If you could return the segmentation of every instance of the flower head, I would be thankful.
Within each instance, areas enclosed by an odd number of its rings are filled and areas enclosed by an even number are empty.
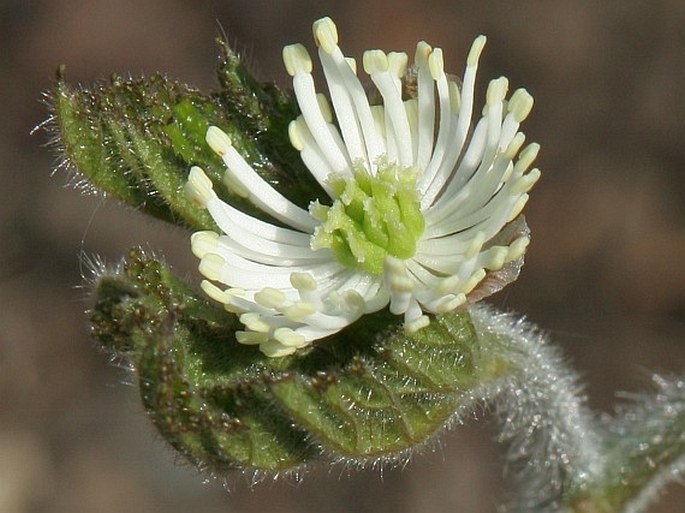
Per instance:
[[[225,161],[227,186],[286,227],[255,219],[218,198],[208,177],[197,166],[191,170],[186,190],[192,199],[206,207],[223,233],[199,232],[192,235],[192,250],[200,260],[204,292],[238,315],[246,330],[237,332],[239,343],[256,344],[268,356],[283,356],[339,331],[363,316],[388,306],[392,314],[403,315],[405,330],[415,331],[429,324],[429,314],[445,313],[491,293],[516,277],[529,240],[524,221],[517,219],[540,172],[529,168],[539,149],[536,143],[522,149],[526,137],[517,130],[532,108],[533,98],[523,89],[517,89],[507,101],[508,80],[503,77],[490,81],[481,118],[472,122],[476,70],[486,37],[478,36],[470,49],[461,86],[445,74],[442,51],[423,42],[418,43],[413,68],[407,73],[408,56],[403,53],[369,50],[363,56],[363,68],[379,92],[382,103],[371,104],[358,77],[355,60],[345,57],[338,45],[337,28],[328,17],[314,23],[313,31],[332,104],[315,90],[310,56],[300,43],[284,47],[283,58],[302,114],[289,127],[289,138],[311,173],[330,198],[312,202],[308,210],[298,207],[265,182],[232,146],[230,138],[216,126],[207,130],[207,143]]]

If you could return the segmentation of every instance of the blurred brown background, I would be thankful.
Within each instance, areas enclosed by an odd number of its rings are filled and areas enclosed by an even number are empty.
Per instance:
[[[495,299],[498,306],[523,312],[550,333],[585,379],[592,407],[610,412],[617,391],[645,388],[649,371],[682,372],[685,368],[685,144],[685,4],[682,0],[597,2],[549,0],[545,2],[417,1],[115,0],[0,0],[0,334],[0,513],[252,512],[494,512],[503,496],[500,448],[492,441],[495,431],[486,416],[444,436],[441,450],[418,457],[405,469],[345,473],[338,468],[313,471],[299,487],[289,483],[265,484],[252,491],[237,478],[231,494],[176,461],[142,415],[135,387],[122,385],[128,377],[93,346],[87,335],[78,253],[82,250],[114,262],[129,246],[143,243],[163,251],[181,274],[197,279],[185,235],[119,206],[65,187],[66,175],[50,176],[54,158],[44,147],[45,133],[28,134],[46,115],[40,92],[50,87],[56,64],[65,63],[70,81],[88,84],[113,72],[138,74],[159,71],[206,89],[213,87],[214,37],[223,30],[251,60],[259,78],[286,82],[279,51],[286,42],[302,41],[312,47],[310,23],[319,16],[330,13],[338,24],[344,50],[354,56],[371,47],[412,51],[418,39],[444,47],[448,69],[460,74],[470,42],[480,32],[489,36],[480,74],[481,92],[489,78],[507,74],[513,87],[526,86],[537,98],[533,116],[524,126],[528,138],[543,144],[538,164],[544,172],[526,211],[534,237],[522,278]],[[654,512],[683,511],[685,489],[673,486]]]

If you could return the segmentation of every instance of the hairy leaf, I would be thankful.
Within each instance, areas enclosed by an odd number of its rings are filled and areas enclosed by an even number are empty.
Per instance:
[[[348,329],[343,335],[287,358],[269,359],[256,349],[239,345],[233,335],[240,325],[232,314],[214,308],[172,275],[166,266],[138,251],[132,251],[125,262],[99,276],[96,286],[97,299],[91,317],[94,337],[111,350],[128,357],[138,373],[143,401],[156,427],[175,448],[196,464],[219,472],[230,468],[274,472],[296,469],[323,451],[334,459],[353,458],[357,461],[379,458],[392,459],[427,441],[453,415],[462,394],[478,384],[479,373],[472,364],[478,341],[467,313],[458,313],[440,318],[418,334],[406,335],[400,330],[387,332],[387,318],[369,317]],[[382,330],[386,337],[375,336]]]

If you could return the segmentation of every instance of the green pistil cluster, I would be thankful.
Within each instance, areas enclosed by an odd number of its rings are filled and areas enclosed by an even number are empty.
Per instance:
[[[329,184],[336,198],[331,207],[315,203],[311,204],[310,211],[322,223],[313,234],[311,245],[313,249],[330,248],[339,262],[346,266],[360,269],[372,275],[380,275],[383,271],[385,257],[389,255],[402,259],[410,258],[415,254],[417,242],[424,230],[424,219],[420,209],[416,187],[417,173],[412,169],[399,170],[395,164],[381,164],[375,176],[371,176],[364,168],[357,168],[352,176],[336,175],[330,178]]]

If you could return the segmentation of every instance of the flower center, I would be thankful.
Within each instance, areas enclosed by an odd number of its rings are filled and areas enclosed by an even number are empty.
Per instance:
[[[331,207],[315,202],[310,207],[311,214],[323,223],[317,227],[311,240],[312,249],[330,248],[339,262],[348,267],[360,269],[372,275],[379,275],[383,273],[385,257],[390,255],[403,260],[410,258],[415,254],[417,242],[424,230],[424,220],[421,210],[416,187],[417,173],[413,168],[400,169],[394,164],[383,163],[379,165],[377,174],[373,177],[362,167],[356,167],[353,175],[333,175],[328,180],[336,199]]]

